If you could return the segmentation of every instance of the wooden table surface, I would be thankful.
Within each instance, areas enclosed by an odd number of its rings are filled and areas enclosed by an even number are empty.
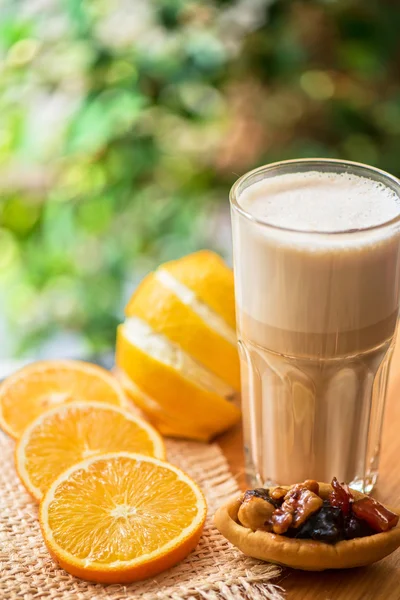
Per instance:
[[[278,581],[287,593],[287,600],[400,600],[400,550],[370,567],[347,570],[312,573],[284,569]],[[383,433],[383,443],[379,481],[372,495],[386,504],[400,507],[400,338],[398,341],[393,359]],[[243,463],[241,430],[239,426],[225,434],[219,440],[220,445],[241,488],[246,488]]]

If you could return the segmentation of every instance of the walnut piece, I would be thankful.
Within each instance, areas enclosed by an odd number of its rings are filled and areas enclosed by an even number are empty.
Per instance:
[[[319,485],[317,481],[313,480],[305,480],[303,484],[299,484],[302,486],[306,488],[312,492],[317,495],[319,495]]]
[[[275,510],[271,518],[272,528],[273,532],[277,534],[282,534],[286,532],[292,524],[293,520],[293,514],[288,510],[284,510],[281,508]]]
[[[279,500],[283,499],[285,495],[286,495],[288,490],[284,488],[280,487],[277,487],[270,490],[270,495],[273,500]]]
[[[239,522],[244,526],[253,530],[261,529],[265,531],[272,531],[277,534],[284,534],[291,527],[298,528],[314,513],[322,507],[324,501],[318,496],[319,490],[319,484],[313,480],[307,480],[303,483],[294,485],[290,489],[279,487],[270,490],[264,489],[248,490],[244,495],[238,513]]]
[[[303,487],[304,484],[296,484],[287,492],[280,510],[288,513],[292,515],[291,527],[297,528],[309,518],[310,516],[321,508],[323,504],[323,500],[315,493],[306,487]]]

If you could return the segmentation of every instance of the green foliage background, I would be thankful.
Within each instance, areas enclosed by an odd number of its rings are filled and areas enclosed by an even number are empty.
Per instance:
[[[393,0],[290,1],[286,0],[204,0],[65,0],[61,1],[15,0],[1,4],[0,35],[0,286],[3,310],[15,341],[12,352],[28,352],[58,331],[77,332],[94,351],[111,347],[126,296],[140,277],[158,263],[205,246],[229,253],[221,232],[220,205],[226,208],[228,189],[239,174],[263,163],[286,158],[314,156],[337,157],[370,163],[400,176],[400,5]]]

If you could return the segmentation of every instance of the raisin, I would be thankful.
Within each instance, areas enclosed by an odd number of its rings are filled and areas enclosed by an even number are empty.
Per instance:
[[[306,538],[333,544],[343,539],[343,515],[340,508],[332,507],[329,502],[325,501],[321,509],[310,517],[298,530],[294,537],[304,539]]]
[[[268,502],[274,506],[275,508],[279,508],[281,506],[282,502],[277,500],[272,497],[271,496],[269,490],[266,488],[257,488],[252,490],[248,490],[245,492],[244,499],[253,496],[260,498]]]
[[[351,539],[368,536],[373,534],[374,532],[371,528],[367,523],[362,521],[353,515],[350,515],[344,518],[344,534],[346,539]]]

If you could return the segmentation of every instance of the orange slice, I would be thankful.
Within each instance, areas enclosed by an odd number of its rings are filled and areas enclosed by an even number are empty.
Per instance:
[[[0,387],[0,427],[13,438],[19,438],[26,426],[34,420],[42,412],[58,405],[73,401],[87,401],[106,402],[111,404],[123,406],[126,401],[124,393],[117,380],[106,370],[98,366],[80,361],[66,360],[36,362],[21,369],[6,379]]]
[[[40,505],[40,521],[44,540],[51,554],[67,572],[87,580],[105,583],[126,583],[150,577],[174,565],[188,555],[198,543],[206,516],[206,502],[199,488],[185,473],[173,466],[157,459],[126,452],[118,452],[90,458],[70,468],[59,476],[49,488]]]
[[[22,482],[35,499],[39,501],[54,479],[66,469],[84,459],[95,455],[119,451],[138,452],[144,455],[154,456],[160,459],[165,459],[165,448],[161,437],[152,427],[130,412],[104,403],[75,402],[63,405],[42,414],[27,427],[17,445],[15,457],[17,471]]]

